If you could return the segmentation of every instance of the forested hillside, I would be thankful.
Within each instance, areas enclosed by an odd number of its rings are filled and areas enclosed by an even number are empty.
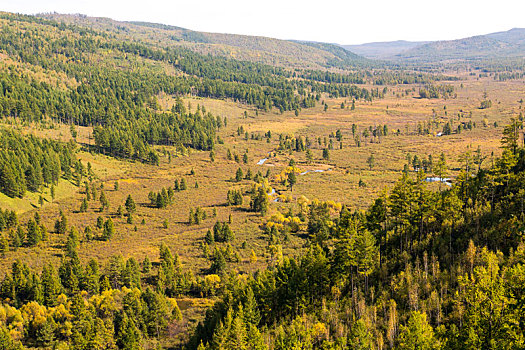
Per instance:
[[[346,49],[368,58],[392,60],[399,62],[415,61],[428,63],[432,62],[445,64],[449,61],[464,62],[469,62],[490,61],[495,59],[522,58],[525,41],[525,29],[521,28],[514,28],[507,31],[492,33],[453,40],[431,41],[412,42],[403,40],[387,42],[366,43],[359,45],[342,45]]]
[[[316,69],[330,67],[349,67],[375,66],[377,63],[340,49],[336,46],[327,44],[311,46],[306,43],[275,39],[266,37],[216,33],[198,32],[178,27],[160,24],[144,22],[121,22],[112,20],[108,18],[96,18],[80,15],[42,14],[41,17],[92,28],[102,31],[109,31],[129,40],[135,40],[139,38],[144,41],[155,42],[160,42],[162,46],[186,48],[202,54],[232,58],[285,67],[304,68]]]
[[[0,130],[0,192],[6,194],[11,197],[23,197],[27,190],[35,192],[39,191],[43,185],[52,186],[57,184],[60,178],[72,179],[73,175],[77,175],[75,169],[84,165],[77,162],[74,156],[76,145],[72,144],[67,145],[52,141],[39,139],[35,137],[23,137],[18,133],[6,130]],[[81,178],[77,180],[80,184]]]

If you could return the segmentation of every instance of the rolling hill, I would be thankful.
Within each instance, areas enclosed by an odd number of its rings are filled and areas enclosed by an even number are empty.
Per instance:
[[[39,14],[40,17],[51,19],[61,22],[83,26],[107,32],[127,40],[138,40],[148,43],[154,42],[163,47],[183,46],[201,54],[209,54],[279,66],[302,68],[351,67],[359,64],[368,63],[367,59],[343,50],[336,45],[328,44],[315,44],[270,38],[266,37],[229,34],[200,32],[174,26],[144,22],[126,22],[116,21],[108,18],[92,17],[76,14],[52,14]]]
[[[427,62],[437,62],[446,61],[491,59],[510,58],[519,58],[525,56],[525,29],[519,28],[515,28],[510,30],[454,40],[422,42],[401,41],[367,43],[360,45],[342,45],[346,49],[370,59],[381,59],[412,62],[416,61]]]
[[[525,55],[525,46],[518,41],[525,39],[525,31],[522,35],[516,36],[506,36],[507,41],[499,40],[490,35],[484,35],[455,40],[431,42],[406,51],[396,55],[396,59],[406,60],[429,61],[464,60],[471,60],[493,58],[498,58],[517,57]]]
[[[416,42],[412,41],[398,40],[399,41],[383,42],[376,42],[368,43],[357,45],[342,45],[343,48],[352,52],[370,59],[387,59],[392,57],[403,52],[421,45],[428,43],[429,42]]]

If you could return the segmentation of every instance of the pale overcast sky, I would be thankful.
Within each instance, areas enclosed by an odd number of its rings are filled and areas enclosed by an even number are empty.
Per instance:
[[[95,16],[109,17],[118,20],[133,20],[163,23],[200,31],[257,35],[286,39],[310,40],[346,44],[355,44],[374,41],[409,40],[446,40],[510,29],[514,27],[525,27],[525,0],[440,0],[436,1],[422,0],[326,0],[322,1],[294,0],[266,0],[262,1],[246,0],[127,0],[0,0],[0,10],[32,14],[42,12],[79,13]]]

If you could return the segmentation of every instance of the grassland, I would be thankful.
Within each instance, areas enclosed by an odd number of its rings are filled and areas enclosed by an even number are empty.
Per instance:
[[[401,97],[406,88],[397,88],[388,93],[387,98],[370,103],[358,102],[355,110],[340,107],[344,99],[325,99],[329,107],[325,112],[321,106],[303,111],[297,117],[291,113],[259,113],[247,106],[226,101],[190,98],[186,101],[195,109],[199,104],[214,114],[228,118],[228,126],[220,134],[225,143],[217,145],[215,162],[211,162],[208,152],[192,152],[185,156],[162,157],[160,167],[123,161],[87,152],[91,128],[77,128],[77,141],[85,146],[78,156],[85,163],[90,163],[106,189],[110,204],[110,211],[98,213],[99,202],[91,202],[88,213],[76,213],[83,197],[81,190],[64,179],[57,188],[56,198],[52,203],[48,189],[44,191],[45,205],[39,211],[48,227],[52,227],[60,209],[71,213],[71,224],[81,227],[94,224],[98,215],[114,215],[118,206],[122,204],[130,193],[140,206],[133,225],[126,224],[124,219],[116,218],[118,236],[110,242],[97,242],[85,243],[82,248],[82,258],[97,257],[103,260],[113,254],[133,255],[140,259],[147,255],[155,259],[159,243],[165,241],[180,254],[184,262],[196,272],[208,266],[197,243],[217,220],[226,221],[232,213],[237,249],[244,241],[260,255],[264,254],[265,243],[258,226],[264,221],[261,217],[242,208],[233,208],[225,206],[227,189],[240,185],[231,181],[238,167],[264,173],[269,170],[274,177],[294,158],[301,170],[333,169],[323,173],[310,173],[300,176],[292,193],[281,184],[271,181],[272,185],[282,194],[342,202],[352,208],[366,208],[379,192],[391,186],[399,177],[405,163],[407,153],[420,156],[446,154],[451,176],[456,175],[460,167],[458,157],[468,149],[475,150],[479,145],[484,155],[498,154],[500,148],[501,126],[520,111],[519,101],[525,90],[522,82],[497,83],[487,79],[456,83],[457,99],[417,99],[415,92]],[[307,136],[311,139],[327,137],[338,129],[343,132],[343,149],[335,142],[328,161],[320,159],[323,146],[313,145],[314,162],[307,165],[304,152],[278,152],[278,133]],[[473,113],[465,119],[476,123],[476,128],[447,136],[417,135],[415,131],[418,122],[424,122],[432,118],[434,109],[439,123],[455,118],[460,111]],[[176,193],[175,203],[164,210],[148,206],[148,193],[173,185],[174,180],[185,177],[189,190]],[[8,126],[20,128],[26,132],[67,141],[71,139],[70,127],[65,125],[16,125],[11,122]],[[356,146],[351,133],[351,124],[357,124],[359,133],[366,127],[386,124],[391,132],[379,142],[362,142],[361,148]],[[12,209],[29,217],[36,210],[39,194],[31,192],[23,199],[0,198],[0,207]],[[216,207],[217,217],[208,219],[201,225],[186,225],[189,210],[198,206],[205,208],[210,215]],[[274,135],[269,143],[264,140],[245,140],[243,135],[237,136],[236,129],[241,126],[250,133],[263,134],[269,130]],[[248,165],[225,159],[228,147],[232,152],[242,155],[247,149],[249,157]],[[19,251],[6,254],[4,267],[9,265],[13,258],[31,254],[32,249],[23,248]],[[477,108],[484,92],[495,102],[493,108],[482,110]],[[51,257],[59,254],[58,242],[52,238],[48,245],[57,249],[35,248],[50,253]],[[259,160],[266,157],[270,151],[275,155],[262,165],[255,165]],[[170,108],[172,101],[166,97],[160,99],[163,108]],[[371,170],[365,160],[373,153],[375,164]],[[272,210],[279,210],[293,204],[275,203]],[[248,264],[240,264],[240,270],[252,269]],[[113,191],[114,181],[119,181],[119,191]],[[168,229],[164,229],[162,223],[167,218],[169,225]],[[357,186],[360,179],[366,183],[366,187]],[[489,121],[489,126],[483,127],[484,117]],[[175,153],[169,146],[160,149]],[[250,181],[244,181],[240,184],[247,188]],[[291,252],[296,248],[292,241]],[[140,225],[143,218],[147,224]],[[192,168],[196,175],[190,175]]]
[[[490,156],[499,154],[502,126],[521,112],[520,100],[525,93],[523,81],[498,82],[486,79],[463,81],[455,84],[457,99],[417,99],[417,86],[396,87],[389,91],[386,98],[369,103],[357,101],[355,110],[340,107],[345,100],[324,98],[329,107],[326,112],[321,105],[301,112],[297,117],[293,113],[259,112],[248,106],[227,101],[192,98],[185,99],[194,110],[199,105],[216,115],[227,118],[229,124],[219,132],[224,144],[217,144],[214,163],[208,153],[195,151],[185,155],[178,154],[170,147],[158,147],[159,151],[172,152],[173,158],[162,157],[159,166],[124,161],[89,153],[91,128],[77,128],[78,156],[85,164],[90,163],[104,188],[110,204],[109,210],[100,212],[98,201],[90,201],[87,213],[77,212],[84,195],[82,189],[63,179],[57,187],[55,200],[51,200],[48,188],[43,193],[46,202],[41,209],[38,205],[39,193],[29,193],[23,200],[0,196],[0,207],[18,211],[23,222],[37,211],[50,231],[61,210],[68,214],[69,223],[82,231],[88,225],[94,228],[98,216],[114,218],[117,234],[109,241],[83,241],[79,251],[81,260],[96,258],[103,262],[113,255],[122,254],[125,258],[133,256],[141,261],[147,256],[154,261],[158,260],[158,247],[163,242],[179,255],[184,267],[199,275],[211,266],[201,247],[206,232],[218,221],[227,221],[231,215],[235,239],[232,245],[241,258],[240,263],[230,263],[230,267],[240,273],[250,272],[265,266],[270,256],[267,239],[261,227],[267,219],[248,210],[249,198],[246,194],[243,207],[226,206],[226,192],[232,188],[249,189],[251,181],[245,180],[239,183],[233,180],[237,169],[271,172],[270,183],[280,195],[292,197],[292,202],[272,202],[269,216],[277,211],[284,212],[297,207],[296,199],[304,195],[307,199],[332,200],[343,203],[353,209],[365,209],[380,192],[391,187],[400,176],[408,154],[421,156],[445,154],[449,165],[449,176],[456,176],[461,166],[458,157],[468,149],[475,150],[479,145],[489,164]],[[0,258],[0,271],[5,272],[16,258],[40,269],[46,261],[60,262],[66,237],[51,233],[49,240],[33,248],[23,247]],[[321,160],[322,148],[315,143],[312,149],[315,161],[308,165],[304,152],[279,151],[279,134],[308,136],[312,140],[328,138],[339,129],[343,132],[343,149],[336,141],[329,160]],[[70,126],[50,123],[42,124],[18,124],[12,120],[3,120],[4,126],[18,128],[25,132],[65,141],[71,140]],[[149,206],[148,193],[173,185],[174,180],[186,178],[188,187],[186,191],[176,192],[173,204],[163,210]],[[292,192],[275,179],[286,166],[293,157],[301,170],[332,169],[322,173],[313,172],[300,176]],[[359,134],[368,126],[387,125],[390,133],[379,142],[368,140],[357,147],[352,136],[352,124],[357,124]],[[439,137],[434,136],[451,117],[457,122],[475,122],[476,127],[458,134]],[[125,217],[117,217],[116,211],[130,193],[135,200],[138,208],[132,224],[127,223]],[[301,234],[292,234],[283,247],[283,255],[299,254],[305,241]],[[189,210],[197,207],[205,209],[209,217],[199,225],[187,225]],[[273,136],[271,141],[246,139],[236,131],[241,125],[248,133],[261,134],[271,130]],[[439,125],[430,135],[417,135],[417,124],[433,119]],[[226,159],[227,148],[240,156],[248,151],[248,163],[244,164]],[[197,314],[195,300],[187,299],[182,310],[191,319]],[[482,110],[478,108],[484,92],[493,102],[493,108]],[[159,96],[160,105],[167,110],[174,101],[169,96]],[[365,161],[373,153],[376,165],[370,168]],[[259,160],[267,157],[270,152],[272,156],[262,165],[256,165]],[[256,262],[250,259],[252,249],[258,257]],[[119,184],[118,190],[113,190],[116,180]],[[360,179],[365,183],[365,187],[358,186]],[[416,88],[407,95],[406,89]],[[458,113],[465,115],[458,121]]]

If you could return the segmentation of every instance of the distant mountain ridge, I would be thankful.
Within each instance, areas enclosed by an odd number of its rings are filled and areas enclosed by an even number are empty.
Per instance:
[[[372,59],[381,59],[401,61],[414,61],[431,62],[453,60],[467,60],[496,58],[525,57],[525,28],[514,28],[507,31],[498,32],[452,40],[421,42],[400,41],[369,43],[358,45],[342,45],[342,47],[362,56]]]
[[[357,45],[340,45],[344,48],[356,54],[372,59],[386,59],[394,56],[400,53],[418,46],[429,43],[425,41],[421,41],[413,42],[415,41],[396,40],[398,41],[384,42],[374,42]]]

